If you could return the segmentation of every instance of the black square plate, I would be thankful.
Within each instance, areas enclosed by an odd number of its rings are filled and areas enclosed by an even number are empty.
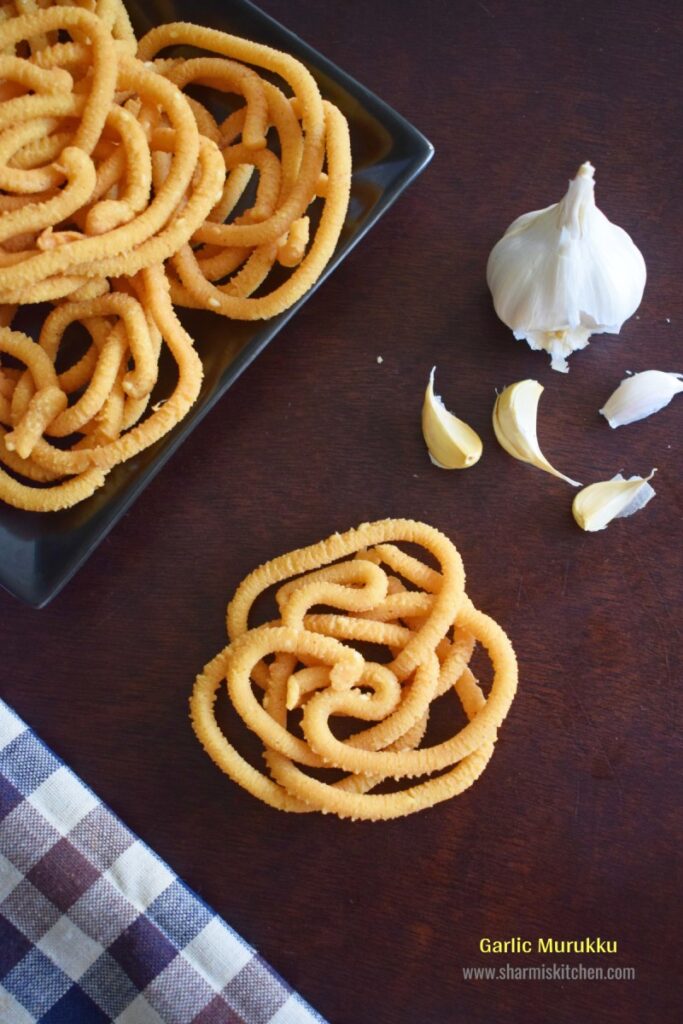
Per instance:
[[[209,313],[193,313],[186,319],[206,368],[200,397],[188,416],[170,434],[133,459],[115,468],[108,476],[105,485],[89,499],[71,509],[49,514],[28,513],[0,505],[0,585],[35,607],[43,607],[61,590],[195,427],[315,289],[310,290],[296,305],[270,322],[231,322]],[[198,5],[185,0],[155,0],[127,5],[139,36],[162,21],[177,20],[195,21],[287,51],[305,63],[318,82],[324,96],[336,103],[350,122],[354,166],[351,203],[338,248],[316,287],[326,278],[428,163],[434,151],[427,139],[385,103],[303,41],[246,0],[211,0]]]

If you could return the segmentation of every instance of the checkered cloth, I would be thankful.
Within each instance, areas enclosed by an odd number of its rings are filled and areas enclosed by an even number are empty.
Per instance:
[[[0,699],[0,1021],[4,1024],[225,1024],[311,1024],[324,1021],[273,972],[247,944],[214,913],[66,767]]]

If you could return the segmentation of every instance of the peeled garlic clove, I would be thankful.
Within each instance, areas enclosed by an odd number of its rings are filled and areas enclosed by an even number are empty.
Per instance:
[[[644,507],[656,493],[649,483],[657,469],[653,469],[650,475],[646,478],[634,476],[626,480],[620,473],[608,481],[595,483],[584,488],[575,496],[572,506],[572,513],[576,522],[584,531],[595,532],[604,529],[613,519],[630,516]]]
[[[535,466],[575,486],[580,484],[556,470],[548,461],[541,452],[537,437],[537,412],[539,399],[544,389],[536,380],[525,380],[509,386],[497,397],[493,412],[493,427],[498,441],[507,452],[517,459]]]
[[[481,440],[474,430],[447,410],[439,396],[434,393],[435,366],[431,372],[425,395],[422,413],[422,431],[431,461],[441,469],[461,469],[474,465],[481,457],[483,446]]]
[[[666,406],[677,393],[683,391],[683,374],[673,373],[655,370],[648,370],[626,377],[609,398],[600,412],[608,421],[612,428],[637,421],[657,412]]]
[[[525,339],[532,349],[544,349],[550,354],[553,369],[567,372],[566,359],[572,352],[585,347],[592,334],[618,333],[624,321],[635,312],[641,301],[646,279],[646,269],[642,255],[626,232],[610,222],[594,203],[594,168],[587,162],[581,165],[562,202],[524,215],[515,220],[492,250],[487,264],[487,279],[497,314],[518,339]]]

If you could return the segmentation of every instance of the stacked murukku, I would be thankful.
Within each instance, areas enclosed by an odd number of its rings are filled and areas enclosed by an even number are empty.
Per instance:
[[[174,304],[210,310],[234,319],[268,319],[289,307],[314,284],[335,249],[348,207],[351,167],[348,127],[338,108],[323,100],[310,73],[296,59],[265,46],[187,23],[164,24],[137,42],[121,0],[94,0],[56,5],[35,0],[13,0],[0,6],[0,459],[0,499],[21,508],[45,512],[67,507],[93,494],[111,468],[152,445],[184,417],[198,396],[203,370],[192,341],[175,315]],[[50,303],[37,339],[11,328],[20,307],[37,303]],[[163,348],[176,360],[175,389],[152,402]],[[160,53],[179,46],[195,48],[196,57]],[[268,290],[268,277],[276,269],[278,282]],[[205,103],[187,92],[200,87]]]
[[[498,728],[509,710],[517,685],[517,660],[507,635],[491,618],[475,608],[465,592],[464,566],[454,543],[434,528],[412,520],[390,519],[364,525],[269,561],[246,577],[227,608],[228,644],[197,677],[190,703],[192,725],[201,744],[217,766],[250,793],[277,809],[294,812],[319,811],[353,819],[382,820],[414,813],[463,792],[480,776],[492,756]],[[244,726],[263,743],[267,775],[253,766],[227,738],[218,721],[216,703],[224,689]],[[440,719],[456,710],[446,706],[455,695],[467,722],[445,741],[423,747],[431,715],[443,703]],[[248,623],[255,601],[274,586],[279,618],[253,628]],[[493,672],[487,696],[468,666],[477,643],[487,652]],[[400,544],[417,545],[426,554],[419,559]]]

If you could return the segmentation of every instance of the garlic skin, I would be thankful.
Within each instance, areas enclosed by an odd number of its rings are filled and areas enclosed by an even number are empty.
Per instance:
[[[618,474],[610,480],[593,484],[584,488],[575,496],[572,506],[572,514],[578,525],[586,532],[596,532],[606,528],[613,519],[630,516],[644,507],[657,494],[648,482],[657,470],[653,469],[647,478],[634,476],[626,480],[622,474]]]
[[[561,372],[568,372],[567,357],[574,351],[585,348],[592,334],[616,333],[640,305],[646,280],[646,269],[643,256],[623,229],[611,223],[594,203],[594,167],[588,162],[581,165],[562,202],[518,217],[491,251],[487,267],[487,280],[497,315],[513,332],[515,338],[526,340],[532,349],[548,351],[552,368]]]
[[[482,441],[473,429],[446,409],[440,397],[434,393],[434,378],[436,366],[431,371],[422,409],[422,432],[432,463],[442,469],[463,469],[472,466],[480,459],[483,448]]]
[[[581,487],[580,483],[571,479],[557,470],[550,464],[541,451],[537,437],[537,413],[539,400],[544,388],[540,383],[534,380],[525,380],[509,386],[498,395],[494,406],[492,420],[494,430],[497,439],[503,448],[516,459],[530,464],[563,480],[576,487]]]
[[[656,413],[666,406],[677,393],[683,391],[683,374],[653,370],[648,370],[626,377],[612,394],[600,411],[609,423],[610,427],[615,428],[635,422]]]

